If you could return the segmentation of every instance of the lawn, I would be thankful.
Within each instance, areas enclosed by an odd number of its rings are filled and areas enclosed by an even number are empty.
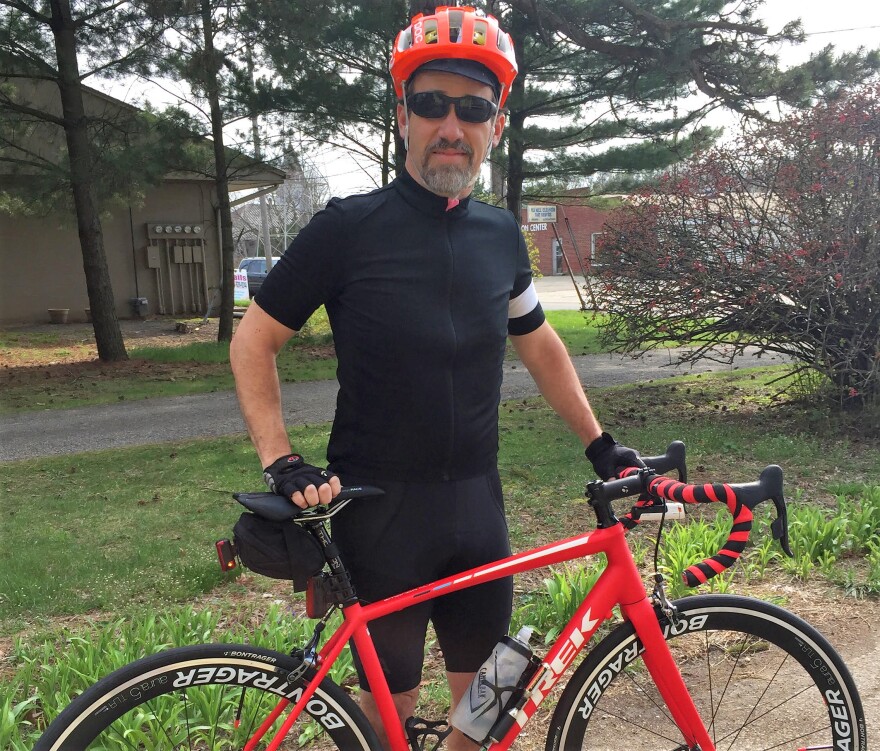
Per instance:
[[[208,640],[249,641],[276,648],[303,639],[302,600],[281,583],[240,572],[222,574],[215,559],[214,540],[228,535],[240,511],[230,493],[261,488],[259,469],[247,436],[187,441],[0,464],[0,658],[0,740],[11,749],[30,748],[26,733],[37,700],[50,714],[100,673],[164,646]],[[858,612],[854,596],[875,602],[880,592],[880,464],[876,430],[855,415],[830,412],[817,404],[793,401],[780,396],[780,368],[760,368],[590,391],[599,419],[622,440],[648,454],[660,452],[674,438],[687,442],[691,481],[751,481],[770,462],[785,468],[794,560],[784,559],[769,534],[769,509],[759,514],[753,543],[733,572],[712,582],[710,589],[755,593],[781,601],[826,598],[830,614],[844,608]],[[502,403],[500,464],[513,550],[522,550],[576,534],[594,523],[583,496],[584,482],[592,478],[580,445],[539,397]],[[580,562],[517,579],[514,624],[535,624],[539,638],[551,635],[596,572],[592,563]],[[728,523],[728,512],[712,508],[667,532],[659,561],[677,595],[676,572],[708,552]],[[448,702],[432,641],[424,690],[427,716],[437,716]],[[321,456],[330,426],[291,426],[292,443],[308,456]],[[595,341],[582,332],[582,313],[564,312],[574,334],[566,340],[571,350],[594,351]],[[654,524],[631,534],[638,559],[647,565],[653,550]],[[197,356],[200,368],[224,363],[211,347]],[[340,678],[350,677],[350,663],[342,664]]]
[[[0,464],[2,530],[0,537],[0,633],[10,633],[47,618],[138,607],[157,608],[206,593],[223,581],[213,557],[213,541],[227,533],[239,512],[230,496],[233,491],[258,489],[261,484],[251,445],[244,434],[220,439],[163,444]],[[769,369],[671,380],[652,384],[595,391],[591,396],[599,418],[623,440],[647,453],[659,453],[673,438],[688,442],[693,479],[752,480],[765,464],[777,463],[786,468],[790,498],[833,505],[838,488],[880,478],[880,455],[874,442],[861,439],[850,422],[815,424],[816,416],[773,398],[777,387],[767,382],[778,375]],[[582,496],[589,469],[577,442],[539,398],[502,404],[500,464],[509,503],[511,533],[517,550],[547,542],[586,525]],[[321,456],[329,426],[291,427],[292,443],[307,456]]]
[[[305,641],[308,632],[299,596],[292,598],[283,583],[251,575],[220,572],[213,549],[214,540],[227,535],[239,512],[229,494],[237,490],[259,489],[260,480],[250,444],[245,435],[0,464],[0,594],[0,673],[0,742],[16,751],[32,747],[31,725],[49,717],[98,676],[141,655],[169,646],[207,640],[256,643],[276,648]],[[591,395],[597,412],[622,440],[649,453],[658,453],[674,438],[688,442],[692,481],[752,481],[765,463],[778,462],[787,472],[794,560],[783,559],[768,532],[769,515],[760,513],[753,544],[733,573],[712,581],[709,589],[754,592],[784,603],[794,598],[801,607],[826,597],[830,614],[845,609],[857,618],[861,608],[845,595],[875,598],[880,592],[880,455],[853,420],[802,408],[775,398],[777,371],[761,369],[594,391]],[[590,472],[579,445],[539,397],[502,404],[500,463],[513,549],[521,550],[575,534],[593,524],[582,493]],[[595,564],[578,563],[517,578],[514,623],[535,625],[539,639],[551,636],[577,603],[578,595],[596,576]],[[675,592],[676,571],[718,547],[714,509],[668,531],[660,559]],[[430,640],[420,714],[440,717],[448,704],[435,642]],[[291,428],[294,444],[309,455],[319,455],[329,433],[325,425]],[[638,561],[649,562],[655,524],[631,534]],[[336,679],[351,682],[351,662],[340,663]],[[718,522],[723,533],[729,515],[721,509]]]
[[[150,337],[132,337],[128,343],[130,360],[117,363],[102,363],[96,359],[94,344],[85,328],[61,332],[14,330],[0,331],[0,353],[7,367],[0,371],[0,414],[86,406],[158,397],[206,393],[232,389],[234,385],[229,366],[228,343],[217,342],[205,335],[217,327],[215,321],[202,330],[196,320],[189,334],[179,334],[171,322],[147,322],[160,333]],[[299,382],[334,378],[337,364],[326,314],[321,308],[299,334],[286,345],[277,358],[281,382]],[[574,355],[601,352],[596,319],[576,311],[548,311],[548,317]]]

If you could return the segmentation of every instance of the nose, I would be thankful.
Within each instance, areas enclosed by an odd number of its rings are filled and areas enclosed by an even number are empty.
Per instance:
[[[450,141],[458,140],[463,135],[463,129],[460,121],[455,112],[455,108],[450,105],[446,114],[439,122],[438,129],[438,134]]]

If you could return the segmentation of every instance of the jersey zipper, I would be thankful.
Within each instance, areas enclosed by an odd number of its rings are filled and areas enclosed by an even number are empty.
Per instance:
[[[454,452],[457,421],[455,403],[455,383],[454,372],[458,346],[453,310],[453,305],[455,289],[455,256],[451,238],[449,216],[443,215],[446,245],[450,263],[449,270],[449,276],[447,288],[447,307],[449,318],[449,324],[452,331],[452,353],[448,377],[449,381],[448,385],[450,396],[450,405],[451,409],[449,439],[442,473],[443,479],[448,481],[451,477],[452,464]]]

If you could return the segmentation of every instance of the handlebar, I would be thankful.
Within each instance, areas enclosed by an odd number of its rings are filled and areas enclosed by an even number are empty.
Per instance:
[[[609,515],[614,524],[618,522],[610,511],[610,501],[637,496],[639,501],[628,516],[628,529],[635,525],[642,509],[655,500],[680,502],[692,504],[718,502],[725,503],[733,516],[733,527],[730,535],[719,552],[687,568],[682,575],[683,580],[690,588],[702,583],[733,565],[743,552],[751,531],[753,517],[752,510],[763,501],[772,500],[778,516],[770,525],[774,539],[778,539],[785,554],[792,557],[788,539],[787,510],[783,494],[783,473],[780,467],[773,465],[766,467],[755,482],[738,484],[718,483],[695,485],[661,476],[662,472],[677,468],[680,479],[687,475],[684,465],[684,443],[676,442],[669,446],[666,453],[660,457],[643,458],[647,469],[631,468],[626,470],[621,478],[604,482],[595,482],[587,484],[587,493],[602,525],[603,513]]]

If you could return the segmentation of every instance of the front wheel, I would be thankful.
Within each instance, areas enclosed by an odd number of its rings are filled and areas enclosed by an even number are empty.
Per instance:
[[[169,650],[140,660],[115,671],[80,695],[54,720],[36,744],[34,751],[64,751],[149,749],[210,749],[214,751],[242,749],[283,697],[294,703],[302,694],[302,684],[288,684],[287,675],[297,665],[290,656],[247,645],[210,644]],[[281,748],[296,749],[308,738],[317,737],[317,748],[337,748],[346,751],[376,751],[381,747],[365,716],[346,693],[329,679],[325,679],[307,705],[308,715],[297,721]],[[286,715],[284,711],[257,747],[264,750]]]
[[[722,595],[688,597],[676,603],[681,619],[675,624],[660,620],[665,638],[717,751],[739,751],[816,749],[866,751],[866,727],[861,703],[851,675],[829,642],[807,623],[782,608],[755,599]],[[545,751],[582,749],[644,751],[677,748],[683,740],[641,659],[643,648],[630,623],[623,623],[597,645],[574,674],[563,692],[552,718]]]

